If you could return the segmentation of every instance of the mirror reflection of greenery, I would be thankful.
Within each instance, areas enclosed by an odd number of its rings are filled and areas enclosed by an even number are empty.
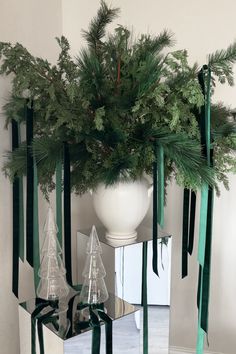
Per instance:
[[[228,187],[227,172],[236,170],[236,161],[231,152],[236,148],[235,125],[231,120],[231,110],[222,103],[212,105],[212,131],[214,154],[214,169],[208,167],[201,153],[200,136],[198,122],[200,109],[204,103],[204,97],[197,78],[199,70],[197,63],[192,66],[188,63],[187,50],[167,51],[174,43],[173,34],[166,30],[156,36],[144,34],[135,40],[128,29],[120,25],[111,33],[106,33],[106,26],[118,16],[119,9],[109,7],[102,1],[96,16],[92,20],[87,31],[82,31],[87,44],[74,61],[70,53],[70,47],[66,37],[56,38],[61,51],[55,66],[44,59],[35,57],[19,43],[15,44],[0,42],[1,75],[13,74],[11,97],[5,107],[7,125],[13,118],[20,123],[25,123],[26,97],[29,108],[33,103],[34,115],[34,139],[31,150],[37,160],[39,182],[45,195],[55,187],[53,179],[57,161],[62,160],[64,142],[68,142],[70,151],[72,189],[81,194],[96,186],[101,182],[109,185],[123,178],[139,178],[144,172],[152,176],[152,166],[154,159],[154,144],[163,145],[165,157],[165,177],[166,183],[174,176],[180,185],[197,189],[204,181],[214,186],[220,180]],[[236,60],[236,42],[224,50],[220,50],[208,56],[208,65],[212,73],[212,84],[213,90],[217,81],[233,85],[233,65]],[[12,179],[17,175],[26,174],[26,142],[22,141],[18,149],[8,154],[4,169],[6,174]]]

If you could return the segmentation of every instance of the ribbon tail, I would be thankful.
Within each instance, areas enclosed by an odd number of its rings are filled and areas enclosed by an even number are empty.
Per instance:
[[[34,161],[34,165],[33,169],[34,173],[34,177],[33,192],[34,190],[33,197],[33,206],[34,204],[33,211],[33,243],[34,263],[34,277],[35,291],[36,291],[40,280],[38,272],[40,267],[40,255],[39,234],[39,230],[38,209],[38,181],[37,168],[36,161]]]
[[[70,156],[68,143],[64,143],[64,241],[65,259],[65,263],[67,274],[66,272],[67,281],[71,286],[72,284],[72,276],[71,253],[71,196],[70,173]]]
[[[147,291],[147,260],[148,248],[148,244],[147,242],[143,242],[142,261],[142,295],[141,304],[143,307],[143,354],[148,354],[148,310]]]
[[[157,161],[155,160],[153,164],[153,218],[152,223],[153,239],[152,243],[153,255],[152,262],[153,272],[158,276],[159,276],[158,269],[158,216],[157,212],[158,204],[158,200],[157,196],[158,190],[157,169]],[[157,154],[157,148],[156,146],[155,157]]]
[[[58,161],[56,167],[56,217],[58,229],[58,240],[60,244],[61,248],[62,246],[62,203],[62,165],[61,161]]]
[[[12,290],[15,296],[18,298],[19,282],[19,229],[20,225],[19,214],[20,207],[19,192],[20,192],[19,177],[15,176],[13,183],[13,238],[12,271]],[[19,144],[18,135],[18,125],[16,121],[12,119],[12,151],[18,148]]]
[[[199,237],[198,252],[198,259],[199,263],[203,268],[204,264],[205,251],[206,239],[206,235],[207,215],[208,195],[208,185],[204,184],[201,191],[201,198],[200,217]]]
[[[29,264],[33,267],[33,215],[34,217],[33,208],[33,185],[34,181],[33,172],[33,159],[31,151],[31,147],[33,138],[33,109],[27,107],[26,116],[26,131],[27,153],[27,182],[26,205],[26,242],[27,240],[26,247],[26,258]]]
[[[195,223],[196,205],[196,193],[193,191],[191,191],[191,195],[190,210],[190,215],[189,228],[188,245],[188,251],[189,255],[192,255],[194,245],[194,241]]]
[[[164,171],[164,151],[162,146],[160,145],[157,150],[157,154],[158,154],[157,158],[158,164],[158,222],[161,228],[163,228],[164,224],[164,200],[165,190]]]
[[[188,239],[189,219],[189,199],[190,193],[189,189],[184,188],[183,209],[183,217],[182,236],[182,278],[186,277],[188,273]]]
[[[90,308],[90,314],[92,330],[92,353],[90,354],[100,354],[100,350],[101,334],[101,329],[99,320],[97,316],[94,311]]]

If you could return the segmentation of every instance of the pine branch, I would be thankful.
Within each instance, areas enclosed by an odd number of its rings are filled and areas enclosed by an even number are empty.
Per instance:
[[[12,152],[7,152],[5,155],[6,161],[4,162],[3,169],[2,169],[6,176],[12,181],[14,180],[15,176],[22,176],[26,174],[27,166],[27,147],[25,142],[23,142],[20,147],[16,149]]]
[[[148,50],[148,51],[156,54],[161,52],[164,48],[168,47],[172,47],[175,43],[175,41],[173,38],[174,34],[170,31],[166,29],[165,29],[157,36],[153,38],[150,37],[152,36],[146,36],[144,44],[146,46],[146,50]]]
[[[235,64],[236,60],[236,42],[232,43],[227,49],[223,50],[217,50],[215,53],[208,55],[208,64],[211,69],[212,73],[216,75],[221,83],[225,83],[226,79],[228,81],[229,85],[233,85],[234,81],[233,74],[233,64]]]
[[[117,16],[119,12],[119,8],[109,8],[106,3],[102,0],[101,4],[96,16],[91,20],[88,31],[82,30],[83,36],[86,40],[89,46],[90,47],[96,51],[100,43],[102,38],[105,36],[105,32],[106,26],[114,20]]]
[[[212,132],[214,138],[222,138],[227,137],[233,134],[236,134],[236,123],[234,122],[227,122],[229,123],[225,123],[225,124],[218,127]]]

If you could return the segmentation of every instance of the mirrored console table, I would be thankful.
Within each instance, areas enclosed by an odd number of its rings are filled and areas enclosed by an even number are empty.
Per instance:
[[[98,235],[103,251],[102,258],[107,274],[105,281],[110,292],[114,293],[121,298],[132,304],[141,304],[141,285],[142,263],[142,243],[148,241],[148,266],[147,270],[148,278],[148,305],[170,305],[170,280],[171,258],[171,235],[163,230],[159,230],[158,235],[159,240],[158,247],[159,259],[158,261],[160,277],[159,278],[152,272],[152,228],[143,224],[137,228],[137,238],[126,241],[111,241],[105,238],[106,231],[104,227],[96,227]],[[85,229],[77,231],[77,240],[78,270],[79,282],[82,282],[81,272],[86,256],[85,252],[87,242],[91,229]],[[164,239],[166,242],[160,245]]]
[[[79,310],[77,307],[79,300],[78,292],[72,290],[66,301],[66,307],[63,303],[63,310],[55,314],[56,324],[51,322],[43,325],[43,334],[44,350],[45,354],[90,354],[92,342],[92,330],[90,326],[81,328],[80,323],[84,322],[88,315],[85,310]],[[104,304],[104,312],[109,316],[113,323],[113,353],[116,354],[127,352],[131,354],[136,354],[140,353],[140,335],[136,328],[133,314],[137,311],[139,311],[136,307],[109,293],[109,298]],[[36,299],[32,299],[19,305],[20,335],[20,354],[31,354],[31,335],[32,331],[31,324],[31,316],[36,307]],[[105,354],[105,326],[101,324],[101,354]],[[39,347],[38,337],[36,333],[36,354],[40,354]],[[126,339],[127,328],[132,331],[132,336]],[[42,310],[42,314],[50,310],[50,306]]]

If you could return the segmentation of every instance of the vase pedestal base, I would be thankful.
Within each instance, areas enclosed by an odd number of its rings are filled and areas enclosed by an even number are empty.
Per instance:
[[[127,234],[118,234],[107,232],[106,232],[105,236],[108,242],[114,244],[119,244],[123,243],[125,245],[126,243],[130,243],[131,241],[135,241],[135,240],[137,237],[137,233],[135,230],[134,232]]]

